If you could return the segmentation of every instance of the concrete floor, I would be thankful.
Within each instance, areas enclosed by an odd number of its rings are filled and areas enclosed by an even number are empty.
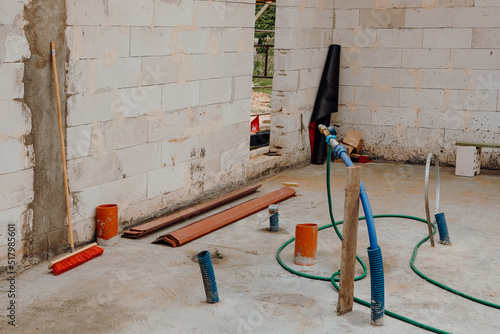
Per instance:
[[[280,204],[280,230],[277,234],[266,231],[268,225],[267,212],[260,212],[178,248],[150,244],[159,233],[137,240],[121,239],[117,245],[106,247],[104,255],[57,277],[48,271],[46,262],[17,276],[17,331],[6,324],[5,317],[0,323],[1,333],[331,333],[424,333],[424,330],[386,316],[384,327],[370,326],[370,309],[355,303],[353,312],[341,317],[336,315],[337,293],[328,282],[310,280],[292,275],[280,267],[275,258],[276,249],[294,235],[294,227],[296,223],[313,222],[321,226],[329,223],[325,181],[325,166],[311,166],[285,172],[262,181],[263,186],[255,196],[277,189],[287,181],[298,182],[297,196]],[[449,247],[438,244],[432,250],[428,241],[419,249],[416,266],[430,277],[473,296],[500,304],[500,289],[497,278],[500,274],[499,218],[500,177],[498,173],[482,174],[473,178],[455,177],[453,168],[441,168],[441,209],[445,212],[453,246]],[[418,277],[408,266],[413,248],[427,233],[426,224],[399,219],[376,219],[379,242],[383,253],[386,285],[386,309],[452,333],[500,333],[500,311],[467,300],[442,290]],[[362,175],[375,214],[395,213],[424,217],[424,167],[389,163],[363,164]],[[331,228],[320,232],[317,253],[318,264],[311,267],[293,266],[293,243],[283,251],[283,260],[294,268],[313,274],[328,276],[339,269],[341,244]],[[206,304],[199,267],[193,258],[202,249],[221,255],[213,260],[221,302],[214,305]],[[342,220],[345,167],[337,163],[333,167],[334,214],[337,220]],[[361,222],[359,230],[358,253],[367,264],[368,239],[365,224]],[[370,285],[368,277],[355,285],[355,295],[369,301]],[[196,220],[192,219],[160,232],[168,232]],[[6,284],[1,284],[2,299],[7,295]]]

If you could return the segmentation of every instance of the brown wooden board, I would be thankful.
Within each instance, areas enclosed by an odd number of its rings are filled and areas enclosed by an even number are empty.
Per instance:
[[[344,216],[340,275],[339,290],[337,312],[338,315],[343,315],[352,311],[353,305],[355,273],[357,238],[359,209],[360,179],[360,166],[347,167],[347,177],[345,191]]]
[[[266,208],[271,204],[275,204],[289,198],[294,196],[296,192],[292,187],[285,187],[257,198],[253,199],[231,208],[198,221],[165,235],[159,237],[152,243],[164,243],[173,247],[177,247],[220,228],[257,212]]]
[[[254,186],[249,186],[235,191],[200,204],[160,218],[137,226],[129,230],[125,231],[122,237],[131,238],[139,238],[141,237],[178,222],[192,217],[232,201],[247,195],[256,191],[262,185],[258,185]]]

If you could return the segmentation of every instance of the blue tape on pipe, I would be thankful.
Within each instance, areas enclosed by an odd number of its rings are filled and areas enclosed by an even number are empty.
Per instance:
[[[330,139],[336,139],[336,136],[334,135],[328,135],[326,138],[326,143],[328,144],[330,143]]]

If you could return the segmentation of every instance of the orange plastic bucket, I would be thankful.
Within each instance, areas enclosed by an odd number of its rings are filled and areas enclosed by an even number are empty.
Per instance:
[[[96,209],[97,221],[97,243],[104,246],[113,245],[118,242],[118,206],[115,204],[107,204],[103,205],[99,205]]]
[[[295,242],[294,263],[298,265],[307,266],[314,265],[317,263],[316,258],[317,244],[318,228],[318,224],[297,224],[295,234]]]

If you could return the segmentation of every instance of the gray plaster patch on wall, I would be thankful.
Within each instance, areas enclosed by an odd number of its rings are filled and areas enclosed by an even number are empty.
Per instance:
[[[51,258],[67,248],[67,230],[61,154],[58,132],[58,122],[53,74],[51,69],[50,52],[50,42],[55,41],[57,58],[62,110],[63,114],[63,127],[65,123],[65,108],[66,104],[65,83],[65,66],[67,55],[65,40],[66,16],[66,0],[58,0],[46,1],[40,0],[33,0],[24,7],[26,25],[24,29],[29,45],[31,55],[25,62],[24,82],[25,88],[24,101],[32,113],[32,136],[35,160],[34,199],[31,207],[33,211],[33,229],[30,238],[29,250],[26,255],[34,263]]]

